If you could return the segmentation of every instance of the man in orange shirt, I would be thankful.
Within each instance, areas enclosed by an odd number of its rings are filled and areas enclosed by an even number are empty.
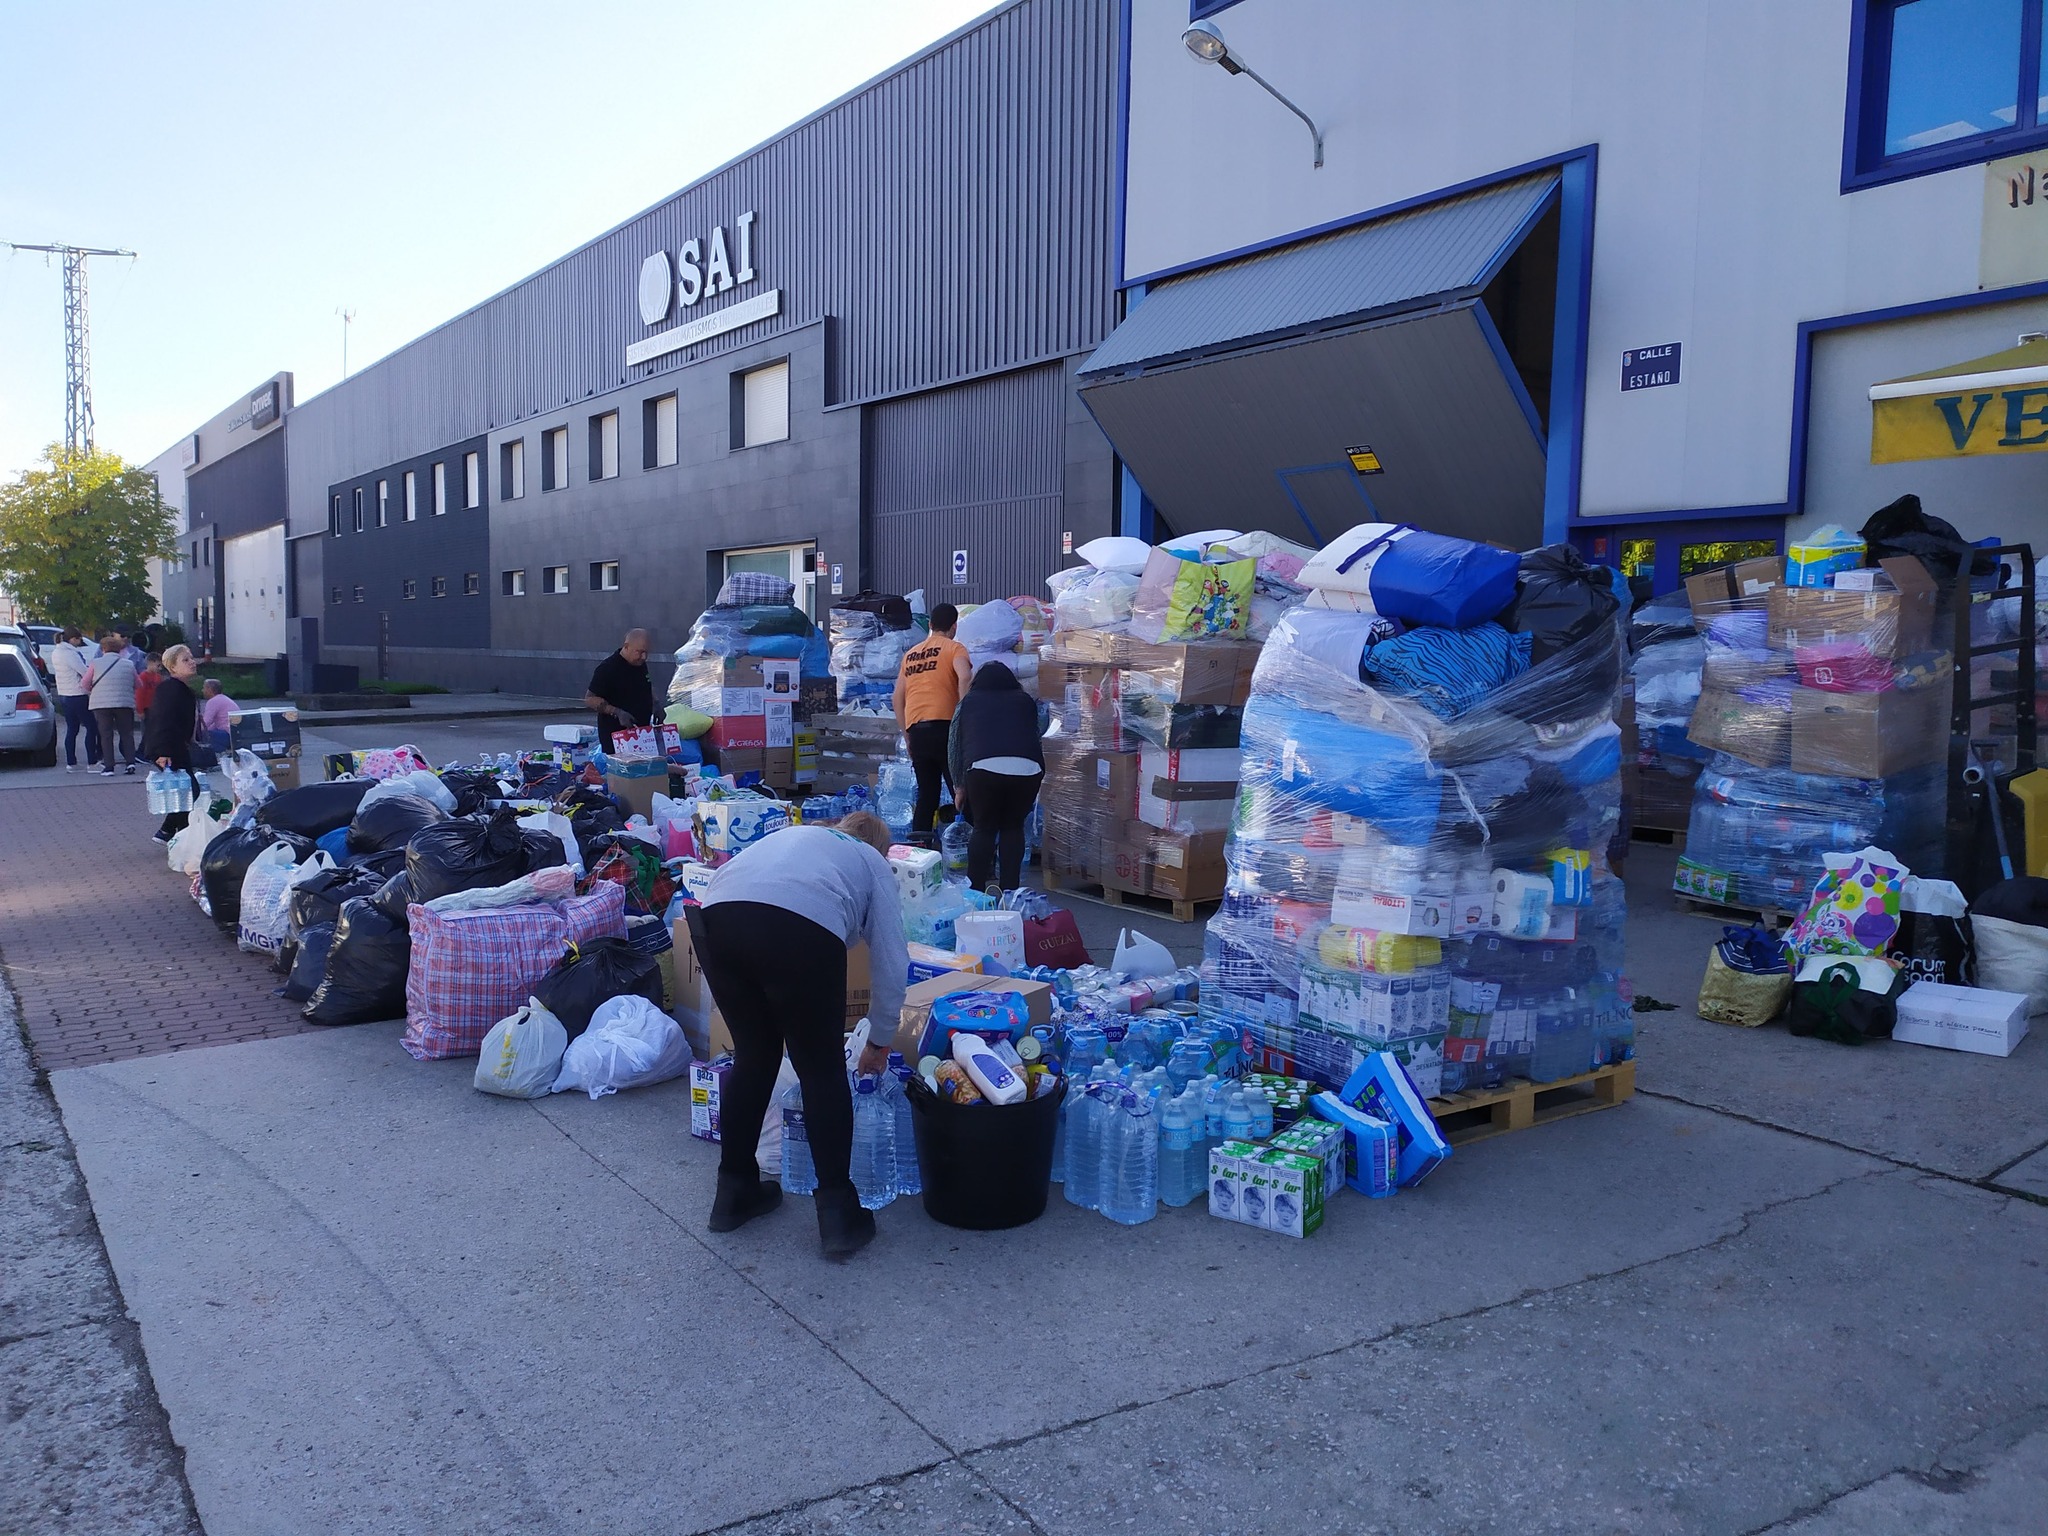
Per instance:
[[[928,838],[933,828],[943,782],[949,785],[948,746],[952,716],[971,681],[971,665],[966,648],[952,638],[959,614],[953,604],[940,603],[930,612],[931,632],[927,639],[904,654],[893,696],[895,719],[903,731],[917,782],[917,794],[912,824],[913,836]]]

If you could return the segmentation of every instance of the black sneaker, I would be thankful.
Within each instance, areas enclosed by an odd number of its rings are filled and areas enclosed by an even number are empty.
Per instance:
[[[132,762],[126,766],[125,771],[126,775],[130,776],[134,776],[137,770],[135,764]]]
[[[165,830],[160,829],[152,834],[152,840],[160,844],[167,844],[171,841],[174,834]]]

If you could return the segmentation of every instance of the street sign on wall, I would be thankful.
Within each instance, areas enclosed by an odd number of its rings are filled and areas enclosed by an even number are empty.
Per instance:
[[[1627,350],[1622,353],[1621,382],[1622,392],[1677,384],[1680,378],[1681,343],[1674,342],[1646,348]]]

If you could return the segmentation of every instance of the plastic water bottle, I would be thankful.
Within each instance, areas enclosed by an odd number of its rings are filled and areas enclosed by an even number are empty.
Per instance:
[[[1206,1173],[1206,1151],[1201,1142],[1201,1107],[1185,1093],[1165,1095],[1158,1103],[1159,1144],[1157,1174],[1159,1199],[1171,1207],[1186,1206],[1203,1190]]]
[[[1213,1073],[1203,1080],[1203,1101],[1205,1113],[1205,1151],[1221,1144],[1226,1138],[1226,1099],[1224,1085]]]
[[[907,1089],[911,1070],[898,1053],[891,1052],[889,1076],[885,1080],[885,1091],[892,1104],[895,1128],[894,1159],[894,1188],[898,1195],[911,1196],[922,1194],[921,1170],[916,1151],[913,1114]]]
[[[1069,1203],[1091,1210],[1099,1208],[1101,1201],[1102,1119],[1106,1106],[1103,1095],[1108,1091],[1098,1082],[1090,1082],[1077,1097],[1069,1098],[1063,1191]]]
[[[1107,1140],[1113,1154],[1105,1169],[1101,1213],[1122,1225],[1135,1225],[1154,1218],[1157,1206],[1158,1123],[1148,1095],[1125,1091],[1115,1105],[1112,1133]]]
[[[968,867],[970,828],[964,820],[957,817],[944,827],[940,835],[939,843],[943,867],[948,874],[965,874]]]
[[[791,1084],[780,1098],[782,1118],[782,1151],[781,1184],[786,1192],[794,1194],[813,1194],[817,1187],[817,1178],[806,1126],[800,1084]]]
[[[854,1085],[851,1173],[862,1206],[872,1211],[888,1204],[895,1196],[895,1112],[883,1099],[880,1082],[874,1075],[861,1074]]]
[[[1207,1063],[1208,1053],[1201,1041],[1191,1038],[1184,1038],[1173,1045],[1167,1061],[1167,1070],[1176,1092],[1185,1091],[1188,1083],[1200,1077]]]
[[[1246,1094],[1240,1090],[1233,1090],[1225,1095],[1224,1131],[1226,1139],[1245,1140],[1253,1139],[1254,1116]]]

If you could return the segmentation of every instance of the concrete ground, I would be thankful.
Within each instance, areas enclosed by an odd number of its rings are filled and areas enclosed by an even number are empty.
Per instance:
[[[1701,1023],[1689,1009],[1716,924],[1669,905],[1669,853],[1638,847],[1631,862],[1631,967],[1638,991],[1682,1006],[1638,1017],[1641,1092],[1626,1105],[1463,1148],[1423,1186],[1380,1203],[1340,1194],[1321,1233],[1299,1244],[1179,1210],[1126,1230],[1064,1204],[1013,1233],[958,1233],[901,1201],[881,1213],[877,1245],[843,1269],[819,1260],[806,1201],[726,1237],[702,1230],[716,1148],[688,1138],[682,1087],[515,1104],[474,1093],[469,1062],[413,1063],[390,1023],[183,1050],[49,1073],[62,1128],[14,1060],[0,1105],[11,1289],[0,1289],[0,1531],[187,1530],[179,1468],[207,1532],[1038,1532],[1556,1531],[2039,1532],[2048,1502],[2048,1359],[2039,1344],[2048,1216],[2048,1045],[2031,1038],[2007,1061],[1885,1043],[1854,1049]],[[14,773],[0,774],[0,954],[13,974],[37,942],[19,922],[18,813]],[[156,857],[132,858],[134,924],[191,907]],[[117,1282],[95,1278],[93,1223],[63,1196],[73,1146]],[[470,751],[532,740],[530,721],[448,727]],[[1130,915],[1075,902],[1092,948]],[[1199,936],[1151,916],[1134,921],[1190,955]],[[81,815],[103,809],[124,784],[77,785]],[[73,1365],[48,1356],[59,1334],[99,1348]],[[72,1216],[16,1222],[24,1198]],[[223,967],[223,1008],[243,982]]]

